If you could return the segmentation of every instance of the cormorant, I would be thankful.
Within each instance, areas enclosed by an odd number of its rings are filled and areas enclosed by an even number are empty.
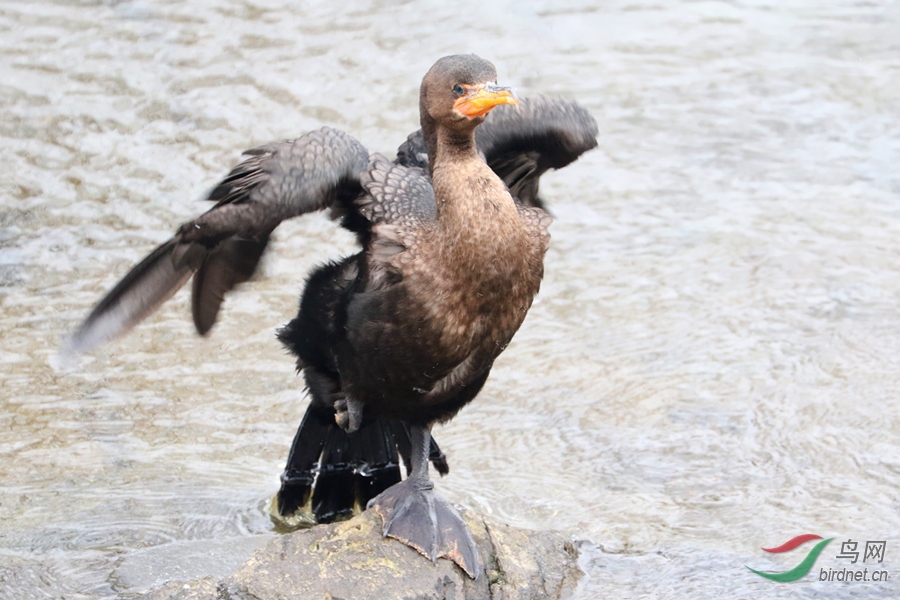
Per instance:
[[[282,517],[312,511],[311,521],[324,522],[352,513],[354,506],[368,505],[383,517],[385,535],[399,539],[432,559],[448,557],[474,578],[484,571],[467,528],[457,512],[434,491],[428,472],[429,458],[441,474],[448,472],[447,462],[430,435],[432,424],[449,420],[480,391],[494,362],[521,325],[540,285],[551,220],[538,196],[539,177],[548,170],[565,166],[596,145],[597,124],[584,109],[572,102],[542,98],[519,101],[509,88],[498,86],[494,65],[474,55],[443,57],[427,72],[420,89],[420,131],[408,137],[394,162],[370,153],[347,133],[326,127],[291,141],[274,142],[245,152],[248,156],[208,196],[218,204],[200,217],[181,226],[175,236],[136,265],[95,308],[68,342],[69,353],[85,352],[127,331],[148,315],[193,276],[192,311],[196,331],[205,335],[214,324],[225,294],[253,275],[273,230],[285,219],[327,208],[358,236],[362,252],[318,268],[307,280],[297,317],[277,333],[279,338],[297,357],[297,369],[304,374],[311,400],[290,451],[275,509]],[[409,476],[401,481],[399,460],[402,456]]]

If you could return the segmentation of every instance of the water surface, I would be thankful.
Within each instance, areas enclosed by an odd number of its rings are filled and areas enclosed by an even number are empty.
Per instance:
[[[250,147],[331,124],[388,156],[415,127],[419,79],[438,56],[471,51],[491,59],[518,92],[578,99],[598,118],[601,147],[543,184],[555,220],[542,295],[479,398],[437,434],[453,469],[437,486],[451,500],[522,527],[568,531],[582,543],[585,578],[578,598],[886,598],[899,595],[900,490],[900,204],[900,10],[896,3],[834,2],[432,2],[404,4],[352,1],[340,14],[327,2],[176,1],[4,1],[0,10],[0,295],[0,598],[104,598],[133,595],[183,569],[222,569],[273,528],[265,511],[307,399],[273,331],[292,317],[305,274],[316,264],[353,250],[352,239],[319,216],[282,225],[260,277],[228,300],[219,324],[207,340],[194,337],[185,292],[128,337],[80,360],[75,369],[59,369],[55,357],[59,342],[131,265],[205,207],[197,201]],[[817,582],[818,568],[862,567],[837,558],[840,541],[886,540],[887,583]],[[784,571],[799,563],[807,548],[776,556],[761,552],[803,532],[836,537],[806,578],[795,584],[774,584],[744,569]],[[250,537],[211,557],[205,566],[199,547]]]

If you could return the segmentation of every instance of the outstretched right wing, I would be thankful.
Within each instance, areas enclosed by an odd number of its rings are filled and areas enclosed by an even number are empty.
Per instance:
[[[207,333],[214,323],[226,293],[252,276],[265,250],[270,234],[283,220],[330,207],[349,212],[356,210],[352,201],[361,194],[360,177],[368,163],[368,152],[358,141],[341,131],[325,127],[294,140],[272,143],[244,152],[250,157],[237,166],[208,196],[218,204],[200,217],[181,226],[174,237],[157,248],[125,276],[97,305],[64,347],[63,353],[83,353],[125,333],[153,312],[193,276],[192,310],[195,327],[201,335]]]
[[[575,161],[583,153],[597,146],[598,127],[595,120],[585,108],[575,102],[538,96],[522,100],[518,107],[503,106],[491,111],[482,127],[475,132],[478,150],[483,153],[488,164],[507,185],[513,197],[526,206],[544,207],[538,193],[540,177],[550,169],[560,169]]]

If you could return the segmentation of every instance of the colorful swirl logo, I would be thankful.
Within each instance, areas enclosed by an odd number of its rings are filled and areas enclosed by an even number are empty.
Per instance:
[[[821,551],[835,538],[829,538],[823,540],[816,545],[798,565],[791,570],[779,573],[775,573],[763,572],[747,567],[751,571],[756,574],[768,579],[779,582],[792,582],[798,580],[806,575],[812,568]],[[781,545],[773,548],[762,548],[762,550],[771,553],[781,553],[790,551],[807,542],[813,540],[822,540],[821,536],[813,534],[803,534],[793,538]]]

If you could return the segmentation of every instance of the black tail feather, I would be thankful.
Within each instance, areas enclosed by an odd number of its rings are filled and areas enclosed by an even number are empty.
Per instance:
[[[435,439],[432,437],[430,446],[429,459],[435,468],[442,477],[449,473],[449,465],[447,461],[446,456],[440,449]]]
[[[282,484],[277,499],[278,503],[277,507],[279,515],[291,515],[303,507],[310,501],[320,456],[327,437],[334,425],[333,415],[329,415],[327,407],[322,407],[311,404],[307,410],[297,432],[288,456],[287,465],[281,477]]]
[[[326,523],[351,516],[356,503],[354,485],[354,446],[358,445],[353,438],[335,424],[329,431],[323,448],[312,499],[312,508],[317,523]]]
[[[380,418],[366,419],[358,431],[348,434],[335,423],[333,408],[312,400],[292,444],[285,470],[281,477],[282,485],[276,499],[277,518],[310,523],[325,523],[350,517],[356,511],[363,510],[371,499],[401,480],[400,461],[401,457],[410,473],[409,462],[411,447],[409,430],[403,422]],[[446,458],[432,438],[430,458],[438,472],[443,475],[449,472]]]
[[[405,424],[399,421],[391,420],[390,426],[394,441],[397,446],[399,453],[402,458],[406,471],[407,475],[412,472],[411,457],[411,440],[408,428]]]
[[[401,480],[398,451],[393,439],[390,423],[382,419],[376,419],[364,424],[354,436],[356,440],[355,449],[358,449],[360,464],[356,470],[355,487],[356,495],[360,503],[360,508],[364,508],[368,501]]]

